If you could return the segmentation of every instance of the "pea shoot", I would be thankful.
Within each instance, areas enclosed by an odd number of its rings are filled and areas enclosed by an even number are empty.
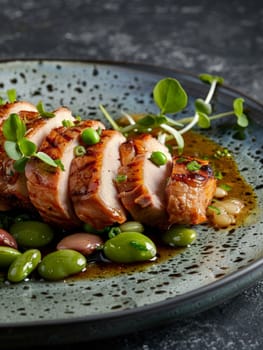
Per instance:
[[[0,105],[2,105],[6,103],[14,103],[17,99],[17,93],[15,89],[8,89],[5,94],[6,94],[7,98],[7,100],[0,96]]]
[[[244,106],[243,108],[244,99],[240,97],[233,100],[233,110],[213,115],[212,102],[217,86],[224,84],[224,79],[219,76],[207,74],[200,74],[199,79],[203,82],[210,85],[209,90],[205,99],[197,98],[194,103],[195,111],[194,116],[183,118],[176,120],[170,117],[169,114],[175,114],[184,110],[188,102],[188,96],[181,84],[175,78],[167,77],[157,82],[153,89],[153,99],[159,110],[159,114],[148,114],[135,121],[126,111],[122,113],[127,120],[129,125],[121,126],[113,119],[104,106],[100,105],[99,107],[104,116],[112,126],[112,128],[121,132],[127,136],[131,133],[150,133],[157,132],[159,141],[164,144],[169,140],[174,139],[176,140],[177,147],[179,155],[183,152],[184,144],[183,134],[196,126],[202,129],[208,129],[211,125],[211,121],[225,117],[235,115],[237,119],[237,124],[242,130],[248,126],[248,119],[244,112]]]
[[[47,112],[45,109],[42,101],[41,102],[40,100],[36,106],[37,109],[41,117],[48,118],[52,118],[56,115],[55,114],[51,112]]]
[[[58,160],[54,160],[45,153],[37,151],[37,146],[33,142],[29,140],[25,137],[26,131],[26,126],[22,119],[21,120],[17,114],[13,113],[4,121],[2,130],[5,138],[4,147],[5,151],[10,158],[14,160],[14,169],[19,172],[23,172],[25,168],[27,161],[32,157],[38,158],[45,163],[53,167],[59,167],[63,169],[62,163]]]

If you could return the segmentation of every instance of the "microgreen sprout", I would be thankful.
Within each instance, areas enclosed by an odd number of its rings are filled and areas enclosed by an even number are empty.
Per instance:
[[[205,99],[197,98],[194,103],[195,111],[194,116],[183,118],[176,120],[168,115],[175,114],[184,110],[188,102],[188,97],[184,89],[178,81],[174,78],[165,78],[156,83],[153,89],[153,98],[155,103],[159,109],[159,113],[155,114],[147,114],[136,120],[129,114],[122,111],[123,116],[127,119],[128,125],[121,126],[113,119],[104,106],[100,105],[100,110],[111,125],[113,129],[120,131],[126,136],[132,133],[151,133],[157,131],[157,137],[159,141],[165,144],[168,140],[175,139],[177,144],[178,154],[182,153],[184,146],[183,134],[196,126],[202,129],[208,129],[211,125],[211,121],[233,115],[237,116],[237,124],[240,128],[244,128],[248,126],[248,121],[247,117],[244,113],[243,108],[244,99],[239,97],[233,101],[233,110],[213,115],[212,102],[217,86],[223,84],[224,80],[222,77],[208,74],[202,74],[198,76],[201,81],[210,85],[210,87]]]
[[[26,127],[25,123],[21,120],[17,114],[13,113],[4,121],[3,126],[3,134],[5,138],[4,147],[5,151],[10,158],[14,160],[14,169],[19,172],[23,172],[26,164],[28,160],[32,157],[38,158],[45,163],[53,167],[60,167],[63,171],[63,164],[58,160],[54,160],[45,153],[43,152],[37,152],[37,146],[33,142],[29,140],[25,137],[26,133]]]
[[[8,89],[5,94],[6,94],[7,98],[7,100],[2,97],[0,97],[0,105],[2,105],[6,103],[14,103],[17,99],[17,93],[15,89]]]
[[[41,117],[48,118],[52,118],[56,115],[55,114],[51,112],[47,112],[45,109],[42,101],[39,101],[37,105],[36,106],[37,110],[39,113]]]
[[[221,183],[220,185],[219,183],[219,187],[226,191],[227,192],[231,191],[232,190],[232,186],[229,185],[225,183]]]
[[[194,171],[192,172],[196,171],[200,170],[200,169],[202,165],[201,165],[195,160],[192,161],[188,163],[187,162],[186,168],[190,171]]]

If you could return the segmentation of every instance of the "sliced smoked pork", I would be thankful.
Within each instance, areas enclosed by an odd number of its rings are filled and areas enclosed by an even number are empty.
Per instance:
[[[2,134],[2,130],[0,130],[1,135],[0,140],[0,197],[7,205],[9,202],[9,208],[16,207],[20,207],[28,209],[34,209],[30,200],[27,187],[25,174],[17,172],[13,167],[14,161],[8,157],[4,150],[4,138]],[[19,117],[23,120],[26,125],[27,130],[25,135],[27,139],[35,143],[37,147],[38,147],[45,136],[54,128],[62,125],[63,120],[69,120],[74,121],[75,119],[68,108],[60,107],[54,113],[54,117],[50,118],[44,118],[40,116],[38,112],[26,111],[25,110],[18,112]]]
[[[123,207],[119,199],[115,183],[118,169],[120,165],[120,158],[119,149],[122,143],[126,141],[125,137],[117,131],[113,130],[103,130],[100,137],[100,141],[94,145],[86,146],[86,154],[80,157],[74,158],[72,162],[69,181],[70,195],[73,202],[75,211],[78,217],[83,221],[90,224],[98,230],[115,223],[123,223],[126,219],[126,215]]]
[[[162,144],[155,138],[149,134],[144,134],[127,141],[126,143],[122,144],[120,149],[122,165],[119,169],[118,174],[123,180],[116,183],[121,201],[134,220],[138,221],[147,225],[162,227],[166,225],[167,221],[165,190],[166,185],[171,172],[172,165],[171,156],[166,146]],[[159,166],[153,163],[150,159],[152,153],[158,151],[165,154],[167,158],[166,164]]]
[[[6,198],[6,196],[3,197],[1,194],[6,187],[5,184],[6,181],[10,181],[9,173],[13,174],[12,165],[12,161],[10,160],[7,162],[5,159],[5,152],[3,148],[3,144],[4,140],[3,135],[0,129],[0,211],[5,211],[11,209],[13,203],[12,198]],[[6,118],[7,119],[11,113],[21,114],[21,111],[37,112],[36,107],[32,104],[28,102],[24,101],[15,101],[17,102],[1,104],[0,109],[0,127]],[[11,181],[15,181],[14,177]],[[6,168],[7,165],[7,170]],[[10,168],[10,173],[9,171]],[[3,183],[4,180],[4,185]]]
[[[55,160],[59,158],[65,169],[51,167],[37,159],[32,159],[27,163],[26,168],[27,185],[30,199],[32,203],[45,221],[67,228],[78,226],[80,222],[76,215],[72,206],[71,200],[68,189],[68,185],[70,168],[71,163],[75,156],[74,151],[75,147],[79,145],[80,136],[83,130],[87,128],[102,129],[106,128],[101,122],[93,120],[85,120],[87,121],[77,122],[74,126],[68,127],[59,127],[54,129],[49,133],[40,146],[39,150],[47,154]]]
[[[37,112],[37,111],[36,107],[32,104],[28,102],[24,101],[15,101],[17,102],[10,103],[6,103],[0,106],[0,124],[6,119],[8,118],[10,114],[18,114],[22,111]]]
[[[182,157],[177,157],[173,159],[173,166],[172,173],[166,188],[167,200],[167,210],[169,214],[169,224],[199,224],[207,221],[206,212],[208,206],[213,198],[216,188],[216,180],[210,167],[208,161],[184,156]]]

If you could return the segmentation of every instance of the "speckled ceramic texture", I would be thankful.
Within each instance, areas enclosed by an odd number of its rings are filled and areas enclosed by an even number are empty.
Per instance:
[[[259,269],[263,258],[263,215],[261,210],[263,202],[263,145],[262,141],[263,129],[263,107],[246,97],[246,105],[250,117],[254,120],[249,129],[249,137],[244,141],[237,141],[233,139],[231,131],[224,133],[219,129],[214,128],[208,132],[208,136],[229,148],[234,155],[243,176],[254,187],[258,200],[258,210],[250,215],[245,225],[232,232],[217,232],[204,226],[198,228],[199,233],[197,242],[180,254],[167,261],[149,267],[143,271],[117,275],[112,277],[48,283],[43,281],[25,282],[18,284],[1,283],[0,288],[1,297],[0,306],[0,326],[44,325],[51,321],[53,323],[68,322],[73,323],[78,320],[91,325],[94,320],[103,319],[115,314],[120,318],[128,315],[132,321],[133,310],[138,315],[138,310],[143,314],[147,309],[158,321],[158,315],[154,315],[155,306],[161,316],[162,306],[169,305],[169,309],[176,308],[177,299],[184,306],[178,309],[177,314],[186,310],[196,312],[201,304],[213,305],[212,299],[219,303],[220,298],[217,294],[217,282],[223,300],[239,290],[238,284],[245,286],[254,281],[253,266]],[[133,113],[145,111],[155,112],[156,108],[153,102],[151,92],[154,85],[159,79],[169,75],[179,79],[190,96],[188,112],[192,113],[193,99],[205,95],[208,87],[196,78],[183,73],[152,67],[122,64],[44,61],[15,61],[0,63],[0,90],[16,88],[20,98],[36,103],[41,99],[50,110],[62,105],[68,106],[74,114],[87,118],[102,118],[97,105],[101,103],[105,105],[112,115],[117,116],[122,109]],[[237,96],[237,91],[222,86],[217,95],[217,111],[231,108],[232,99]],[[195,296],[195,303],[186,302],[189,295]],[[225,279],[227,287],[223,289]]]

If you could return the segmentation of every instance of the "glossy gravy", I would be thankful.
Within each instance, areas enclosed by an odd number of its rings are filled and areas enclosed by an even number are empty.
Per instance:
[[[219,150],[223,151],[224,148],[206,137],[200,134],[191,131],[184,135],[185,145],[184,154],[194,156],[200,158],[208,158],[210,161],[212,166],[216,171],[221,173],[223,177],[221,180],[218,180],[218,186],[222,183],[231,187],[228,197],[240,199],[245,204],[239,216],[235,225],[226,229],[228,230],[232,230],[242,224],[250,213],[256,209],[256,196],[252,188],[240,174],[236,164],[234,158],[230,157],[223,157],[218,159],[214,157],[215,153]],[[177,248],[166,246],[160,241],[160,232],[155,232],[151,229],[147,229],[146,233],[155,243],[157,247],[157,255],[156,260],[142,263],[124,264],[120,264],[104,261],[101,258],[95,259],[87,264],[86,270],[70,279],[103,278],[125,273],[131,274],[135,271],[141,271],[153,264],[157,264],[161,262],[166,261],[179,254],[189,248]],[[207,225],[211,225],[208,221]],[[197,233],[198,231],[198,227],[196,227]]]

